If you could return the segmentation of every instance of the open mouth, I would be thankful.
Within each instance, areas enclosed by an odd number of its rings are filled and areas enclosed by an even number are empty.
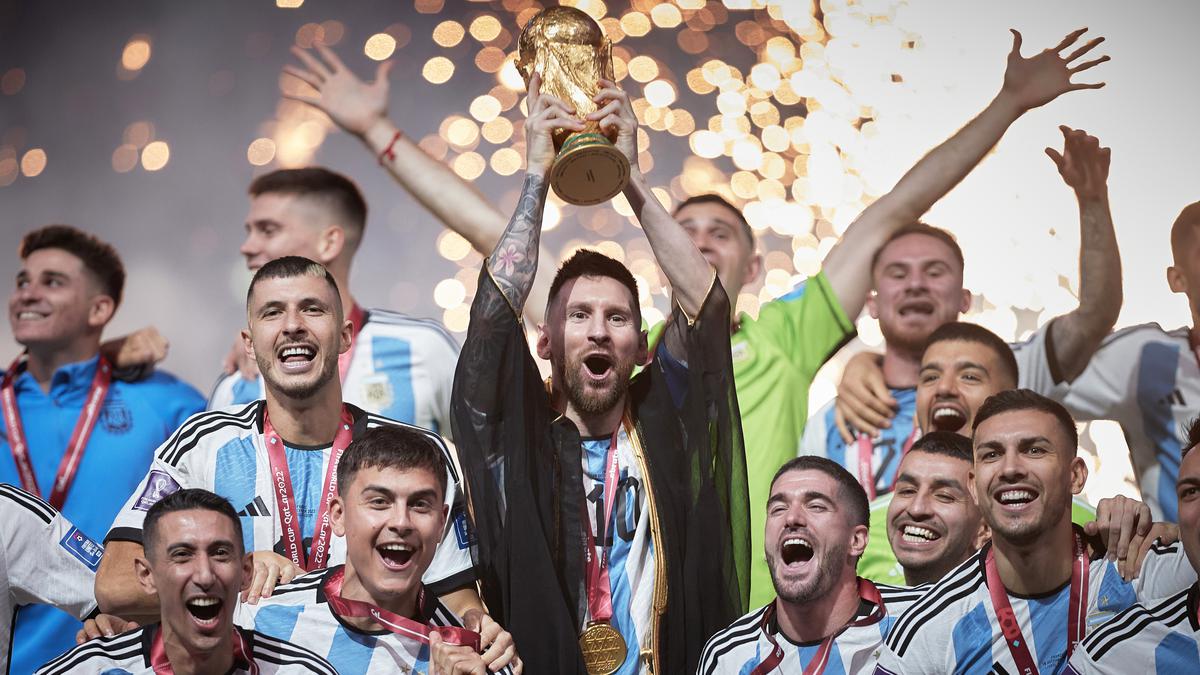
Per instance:
[[[805,539],[798,537],[790,537],[785,539],[781,547],[781,555],[783,562],[787,565],[807,562],[811,560],[814,554],[813,546]]]
[[[202,626],[209,627],[216,625],[221,609],[223,605],[223,601],[219,598],[208,596],[202,596],[187,600],[184,605],[195,621]]]
[[[375,547],[386,567],[392,570],[401,570],[408,566],[414,557],[415,551],[413,547],[407,544],[401,543],[391,543]]]
[[[17,320],[22,321],[39,320],[47,318],[48,314],[26,310],[21,310],[16,315]]]
[[[1010,509],[1019,510],[1025,507],[1037,498],[1037,494],[1031,490],[1024,488],[1005,488],[995,493],[995,498],[1001,505]]]
[[[949,405],[944,405],[939,407],[935,406],[931,415],[931,423],[935,430],[956,432],[962,429],[967,423],[967,418],[965,412],[955,406]]]
[[[925,301],[916,301],[900,305],[899,312],[900,317],[917,316],[931,316],[934,312],[935,308],[932,302]]]
[[[277,350],[277,357],[286,369],[302,369],[308,366],[315,358],[317,352],[315,348],[309,345],[290,345]]]
[[[586,369],[593,379],[604,379],[612,369],[613,364],[611,359],[605,355],[601,354],[594,354],[585,358],[583,362]]]
[[[941,538],[939,534],[927,528],[916,525],[909,524],[902,527],[901,532],[903,541],[910,544],[925,544],[936,541]]]

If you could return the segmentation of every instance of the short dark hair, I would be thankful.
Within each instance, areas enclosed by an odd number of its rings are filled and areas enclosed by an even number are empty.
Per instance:
[[[678,204],[672,212],[672,217],[677,217],[680,211],[685,207],[696,204],[716,204],[724,207],[734,213],[752,251],[757,243],[753,230],[748,223],[741,210],[719,194],[713,193],[691,196]]]
[[[983,345],[993,351],[1015,387],[1019,381],[1019,367],[1011,347],[1001,338],[993,332],[982,326],[967,322],[955,321],[940,325],[929,337],[926,343],[925,350],[936,343],[954,341],[969,342]]]
[[[301,256],[284,256],[268,262],[260,267],[253,276],[247,291],[247,310],[249,308],[254,289],[260,281],[268,279],[287,279],[307,276],[324,278],[331,288],[337,300],[337,307],[341,306],[340,292],[336,281],[331,273],[322,264]]]
[[[1186,443],[1181,452],[1180,458],[1181,460],[1195,447],[1200,444],[1200,416],[1197,416],[1187,423],[1186,430]]]
[[[870,270],[873,276],[877,264],[883,252],[892,242],[907,235],[918,234],[935,238],[947,245],[951,250],[961,269],[965,266],[965,259],[960,246],[954,236],[949,231],[918,221],[902,227],[894,232],[874,253],[871,262]]]
[[[1033,410],[1046,413],[1055,417],[1074,450],[1078,451],[1078,433],[1073,419],[1068,411],[1059,403],[1028,389],[1013,389],[999,392],[987,398],[976,413],[972,428],[974,433],[984,421],[1001,413],[1026,410]]]
[[[80,259],[85,269],[94,276],[105,294],[113,299],[115,306],[119,306],[122,299],[125,276],[125,270],[119,255],[113,246],[88,233],[68,225],[57,224],[47,226],[31,231],[24,236],[19,250],[20,258],[24,260],[35,251],[54,248],[63,250]]]
[[[578,250],[559,266],[551,285],[547,302],[547,313],[552,305],[560,290],[567,282],[580,277],[602,277],[615,279],[631,293],[635,324],[640,327],[641,317],[639,294],[636,282],[631,272],[620,262],[595,250],[585,248]]]
[[[785,474],[794,471],[816,470],[832,477],[838,484],[841,497],[849,507],[851,522],[855,525],[869,526],[869,505],[866,493],[854,476],[838,463],[824,457],[804,455],[789,460],[781,466],[772,479],[770,486],[773,490],[774,483]]]
[[[1200,223],[1200,202],[1195,202],[1184,208],[1173,223],[1170,234],[1170,241],[1174,260],[1178,262],[1182,254],[1186,253],[1182,249]]]
[[[267,193],[290,194],[323,201],[338,212],[344,224],[351,228],[352,245],[356,246],[361,239],[366,226],[367,206],[361,191],[354,182],[345,176],[322,167],[308,167],[295,169],[279,169],[258,177],[251,183],[248,192],[254,197]]]
[[[923,435],[913,443],[909,452],[921,452],[949,457],[962,460],[968,463],[973,463],[973,452],[970,438],[958,433],[947,431],[933,431]]]
[[[142,528],[142,537],[145,554],[148,558],[152,556],[157,542],[159,522],[161,518],[170,513],[193,510],[203,510],[216,512],[226,517],[231,521],[235,535],[235,541],[239,554],[244,554],[243,530],[240,520],[230,502],[225,498],[207,490],[195,488],[177,490],[161,499],[149,508],[145,517]]]
[[[366,468],[405,470],[425,469],[437,477],[444,497],[448,488],[445,457],[440,440],[436,440],[430,433],[408,426],[386,425],[367,430],[354,438],[340,459],[337,469],[338,493],[342,496],[359,471]]]

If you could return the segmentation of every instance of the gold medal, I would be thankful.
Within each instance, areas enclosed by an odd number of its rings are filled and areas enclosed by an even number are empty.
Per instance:
[[[627,652],[627,646],[621,634],[610,623],[594,622],[588,625],[580,636],[579,643],[586,670],[591,675],[610,675],[618,670],[625,660]]]

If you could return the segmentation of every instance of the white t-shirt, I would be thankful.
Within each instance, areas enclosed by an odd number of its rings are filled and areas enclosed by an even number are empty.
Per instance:
[[[1123,675],[1134,673],[1149,675],[1171,675],[1200,672],[1200,624],[1197,620],[1197,602],[1200,587],[1194,586],[1158,603],[1138,604],[1126,610],[1094,632],[1073,653],[1067,672],[1071,675]]]
[[[929,587],[924,597],[912,605],[891,630],[877,667],[877,675],[921,674],[1000,671],[1014,673],[1018,671],[994,611],[986,581],[985,562],[989,544],[948,574],[945,578]],[[1146,555],[1140,576],[1128,583],[1122,579],[1114,563],[1104,559],[1091,562],[1088,577],[1085,634],[1141,600],[1167,597],[1196,582],[1196,575],[1179,544],[1164,546],[1155,544]],[[1007,594],[1031,654],[1041,673],[1059,673],[1066,665],[1070,584],[1035,598]]]
[[[286,556],[283,541],[285,532],[278,518],[275,493],[270,476],[270,462],[263,442],[262,423],[265,401],[194,415],[157,450],[149,472],[118,514],[106,539],[141,542],[142,525],[148,508],[162,498],[182,488],[205,488],[229,500],[241,519],[246,551],[274,551]],[[451,451],[437,434],[410,426],[435,441],[443,452],[449,472],[446,502],[450,509],[446,533],[423,580],[436,594],[451,591],[475,581],[470,548],[472,541],[463,491]],[[307,555],[315,530],[330,454],[330,445],[322,448],[285,448],[297,514],[301,520],[302,548]],[[378,426],[404,424],[348,406],[355,420],[353,434]],[[345,538],[332,536],[327,566],[343,563],[345,555]]]
[[[40,604],[52,605],[81,620],[95,611],[94,586],[95,575],[104,549],[76,528],[51,506],[36,496],[8,484],[0,484],[0,537],[4,538],[0,552],[0,672],[7,672],[13,619],[17,608],[23,605]]]
[[[433,320],[416,318],[384,310],[372,309],[367,311],[363,325],[355,340],[349,368],[342,384],[342,399],[366,411],[434,431],[451,438],[449,408],[454,375],[460,346],[439,322]],[[207,409],[214,410],[265,398],[262,377],[250,382],[235,373],[219,378],[210,396]]]
[[[401,636],[386,630],[371,632],[359,630],[343,622],[332,610],[323,589],[325,580],[341,566],[297,577],[289,584],[278,586],[270,598],[264,598],[256,605],[241,604],[233,618],[238,625],[285,640],[300,641],[308,648],[322,655],[343,675],[370,675],[388,673],[428,673],[430,653],[428,645],[412,638]],[[462,621],[442,604],[436,596],[426,592],[420,620],[427,625],[462,627]],[[507,667],[497,673],[512,673]]]

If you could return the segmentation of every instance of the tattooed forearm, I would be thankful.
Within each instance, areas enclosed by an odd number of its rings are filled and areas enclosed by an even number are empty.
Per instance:
[[[532,287],[538,261],[538,252],[543,214],[548,185],[547,179],[543,175],[527,174],[516,210],[488,260],[488,265],[494,280],[513,308],[519,313],[522,309]]]

